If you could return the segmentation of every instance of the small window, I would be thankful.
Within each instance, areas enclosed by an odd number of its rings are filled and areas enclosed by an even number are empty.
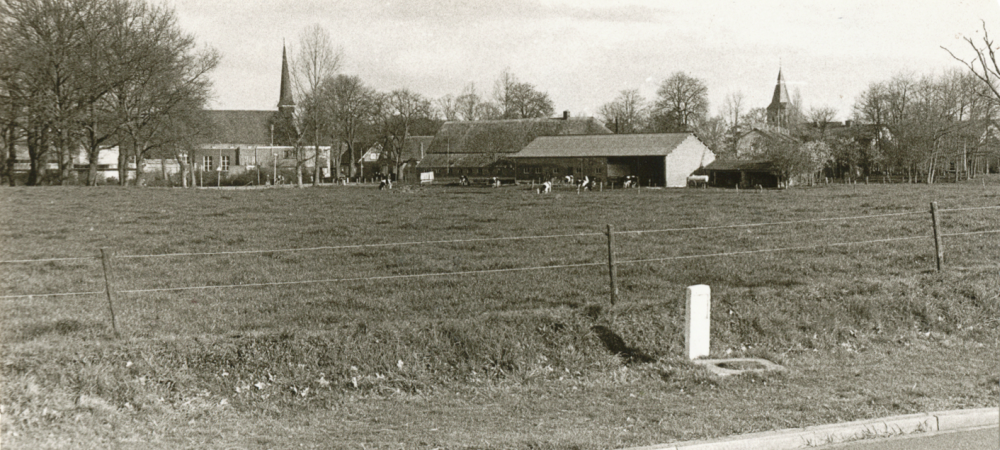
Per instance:
[[[205,155],[207,156],[203,156],[203,165],[202,169],[205,170],[210,170],[213,166],[213,156],[209,156]]]
[[[525,174],[529,174],[530,172],[529,168],[526,167],[522,169],[522,172]]]
[[[225,155],[221,156],[221,166],[222,166],[221,170],[225,171],[229,171],[229,166],[230,158],[228,155]]]

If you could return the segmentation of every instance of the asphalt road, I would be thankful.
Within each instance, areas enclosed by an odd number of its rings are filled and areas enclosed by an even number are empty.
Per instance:
[[[921,434],[917,434],[893,438],[864,440],[850,443],[830,445],[816,448],[824,450],[979,450],[1000,449],[1000,429],[995,427],[965,431],[961,431]]]

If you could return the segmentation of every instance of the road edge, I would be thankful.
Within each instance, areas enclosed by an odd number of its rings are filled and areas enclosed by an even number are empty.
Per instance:
[[[943,411],[895,416],[841,423],[755,433],[728,437],[715,440],[698,440],[629,448],[623,450],[793,450],[878,437],[889,437],[918,433],[948,431],[996,426],[1000,423],[1000,410],[996,407]]]

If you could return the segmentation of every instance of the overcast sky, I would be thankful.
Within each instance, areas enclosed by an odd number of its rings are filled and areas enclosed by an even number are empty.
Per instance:
[[[961,37],[980,38],[984,19],[988,30],[1000,39],[1000,5],[997,0],[858,0],[808,1],[758,0],[751,1],[543,0],[213,0],[161,0],[176,10],[182,28],[194,34],[202,45],[213,46],[223,54],[222,63],[214,73],[214,109],[275,109],[278,100],[282,41],[294,52],[303,29],[318,23],[345,52],[344,73],[360,76],[370,86],[385,91],[405,87],[431,98],[458,93],[472,81],[481,95],[491,95],[493,83],[504,68],[550,95],[557,111],[569,110],[574,115],[592,115],[624,89],[637,89],[651,101],[660,83],[677,70],[702,79],[709,89],[710,113],[717,113],[727,93],[741,91],[749,107],[765,107],[769,103],[780,65],[791,91],[799,90],[805,107],[830,106],[838,110],[838,119],[849,118],[855,98],[872,82],[884,80],[898,73],[933,74],[958,65],[941,46],[971,57],[971,51]]]

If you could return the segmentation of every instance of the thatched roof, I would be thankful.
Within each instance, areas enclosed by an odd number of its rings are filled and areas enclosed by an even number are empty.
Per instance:
[[[424,159],[419,162],[418,166],[424,168],[464,167],[486,167],[491,165],[495,162],[494,158],[487,154],[481,153],[460,153],[458,154],[427,154]]]
[[[446,122],[437,133],[426,152],[428,154],[482,154],[515,153],[521,150],[537,137],[542,136],[604,134],[613,133],[593,118],[561,118],[553,119],[536,119],[469,121],[458,121]]]
[[[419,161],[424,158],[435,136],[410,136],[406,138],[404,147],[401,156],[401,161]]]
[[[705,147],[691,133],[674,133],[662,134],[634,134],[571,136],[546,136],[537,138],[521,151],[511,156],[515,158],[546,157],[627,157],[650,156],[667,156],[686,141],[690,139]]]

